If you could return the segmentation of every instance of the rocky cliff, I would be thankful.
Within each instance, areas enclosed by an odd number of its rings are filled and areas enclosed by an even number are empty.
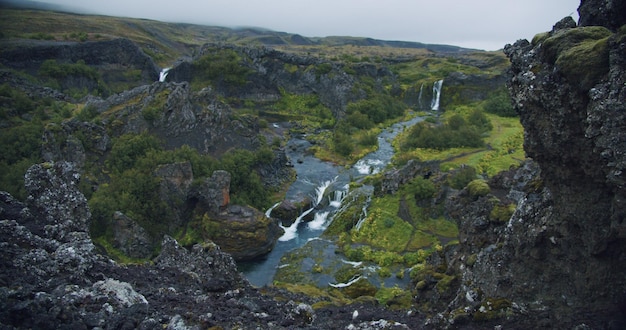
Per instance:
[[[233,89],[226,85],[215,84],[216,91],[228,97],[259,102],[275,101],[281,98],[283,92],[298,94],[313,94],[318,96],[321,103],[330,108],[335,117],[343,117],[348,103],[365,97],[366,93],[359,84],[359,80],[364,77],[375,80],[377,88],[382,89],[382,81],[395,79],[393,73],[384,66],[368,63],[361,63],[350,67],[351,74],[346,73],[348,65],[330,62],[317,57],[287,53],[266,47],[250,46],[238,46],[230,44],[206,44],[200,50],[193,60],[197,60],[207,54],[221,50],[230,50],[236,52],[244,59],[240,65],[249,69],[245,84]],[[190,62],[184,61],[173,67],[168,75],[168,80],[181,82],[186,81],[192,81],[197,73],[193,72]]]
[[[485,322],[496,319],[523,327],[543,326],[565,328],[584,325],[593,328],[623,328],[625,323],[626,281],[624,277],[626,252],[624,153],[626,149],[624,132],[626,103],[626,33],[623,16],[624,1],[583,1],[580,8],[580,21],[578,25],[569,17],[557,23],[550,32],[537,35],[532,42],[521,40],[504,48],[512,63],[512,77],[508,85],[515,106],[525,130],[524,150],[534,163],[492,180],[490,192],[484,196],[472,194],[471,189],[462,191],[451,203],[461,208],[451,208],[451,214],[459,222],[460,246],[444,256],[461,277],[459,293],[449,306],[449,321],[460,323],[471,319]],[[516,210],[507,221],[499,222],[493,209],[503,202],[517,204]]]
[[[147,55],[134,43],[127,39],[119,38],[114,40],[79,42],[57,42],[29,40],[2,41],[3,49],[0,53],[0,63],[9,68],[23,71],[35,76],[39,75],[43,62],[52,60],[61,65],[66,64],[74,64],[82,61],[99,72],[99,77],[87,77],[76,72],[56,72],[53,76],[58,79],[59,87],[65,90],[83,90],[94,91],[98,89],[100,93],[107,95],[111,86],[114,92],[119,81],[131,83],[135,86],[152,82],[158,80],[160,70],[151,58]],[[109,89],[98,85],[103,83],[109,86]],[[102,79],[102,83],[97,80]]]

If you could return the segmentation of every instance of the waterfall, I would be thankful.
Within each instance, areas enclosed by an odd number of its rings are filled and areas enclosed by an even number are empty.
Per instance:
[[[358,221],[355,226],[355,228],[358,232],[367,218],[367,209],[369,206],[371,202],[371,195],[369,195],[367,201],[363,205],[360,217]]]
[[[297,217],[293,224],[288,227],[281,226],[285,232],[279,239],[279,241],[288,241],[293,239],[297,237],[297,229],[303,218],[310,213],[314,211],[316,207],[320,204],[328,187],[336,181],[337,177],[332,180],[325,181],[315,188],[315,195],[313,201],[312,206]],[[328,215],[328,213],[324,214],[319,214],[319,219],[317,214],[315,215],[317,222],[313,226],[319,225],[319,229],[321,229],[325,222]],[[316,229],[310,226],[308,227],[312,229]]]
[[[329,205],[335,208],[339,208],[344,198],[347,194],[349,189],[349,184],[344,185],[344,190],[337,190],[333,192],[332,197],[331,199],[329,196]]]
[[[310,208],[302,213],[300,216],[298,216],[292,225],[288,227],[285,227],[281,225],[279,226],[284,229],[284,233],[279,239],[279,241],[288,241],[293,239],[297,237],[297,230],[298,226],[302,221],[303,218],[314,210],[314,208]]]
[[[325,224],[328,220],[328,216],[330,212],[326,211],[327,212],[319,212],[315,213],[314,218],[315,219],[308,223],[308,228],[312,230],[316,230],[325,229]]]
[[[420,87],[420,89],[418,99],[418,108],[420,111],[423,107],[423,103],[422,100],[423,90],[424,84],[422,83]]]
[[[330,185],[336,181],[337,177],[336,177],[332,180],[324,181],[321,185],[316,188],[315,204],[312,206],[314,207],[318,205],[322,200],[324,196],[326,190]]]
[[[361,276],[354,276],[351,280],[346,283],[339,283],[337,284],[329,283],[329,285],[336,288],[340,288],[347,287],[355,283],[361,279]]]
[[[443,79],[436,81],[433,85],[433,97],[431,103],[431,110],[435,111],[439,110],[439,106],[441,91],[442,86],[443,82]]]
[[[271,213],[275,207],[276,208],[279,204],[280,206],[281,202],[278,202],[271,207],[265,212],[265,216],[268,218],[270,218]]]
[[[170,69],[171,68],[165,68],[163,69],[162,69],[159,75],[159,82],[165,82],[165,80],[167,76]]]

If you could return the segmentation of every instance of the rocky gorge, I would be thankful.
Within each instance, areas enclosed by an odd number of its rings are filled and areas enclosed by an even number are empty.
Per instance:
[[[99,122],[74,119],[46,126],[42,141],[42,161],[26,170],[23,201],[5,192],[0,193],[0,325],[9,328],[142,328],[310,329],[529,328],[622,329],[626,323],[625,237],[624,216],[624,101],[626,97],[626,58],[625,1],[581,1],[578,24],[568,17],[556,23],[552,30],[504,47],[511,64],[506,86],[524,129],[524,148],[529,158],[518,166],[460,189],[446,189],[424,203],[434,204],[458,224],[458,244],[449,244],[433,252],[411,277],[411,309],[391,309],[364,295],[346,303],[338,303],[335,296],[297,293],[276,287],[253,288],[238,271],[234,260],[251,259],[268,252],[282,232],[277,223],[254,208],[231,202],[232,173],[219,169],[198,176],[197,162],[164,162],[149,173],[157,184],[149,186],[169,211],[166,231],[172,233],[190,218],[197,219],[214,235],[201,243],[185,244],[168,235],[155,235],[124,212],[114,212],[111,231],[113,247],[143,261],[125,264],[113,261],[90,235],[94,217],[84,192],[105,188],[117,167],[111,166],[101,171],[85,171],[92,163],[112,153],[113,141],[124,134],[146,132],[166,137],[166,149],[188,146],[205,154],[227,155],[235,145],[253,150],[262,146],[262,125],[255,117],[235,114],[232,98],[268,102],[290,93],[317,94],[335,117],[346,116],[346,105],[395,79],[393,72],[369,63],[351,68],[374,83],[366,89],[351,75],[340,74],[339,67],[328,67],[316,59],[277,52],[269,49],[211,45],[199,51],[199,58],[219,48],[245,55],[253,71],[238,89],[226,81],[215,81],[212,88],[194,88],[193,62],[183,62],[170,70],[168,82],[154,82],[158,70],[140,60],[137,65],[150,67],[149,83],[108,97],[86,96],[85,106],[99,116]],[[410,160],[404,166],[382,173],[376,194],[393,194],[417,176],[444,183],[448,174],[437,171],[437,163]],[[258,168],[267,186],[279,186],[292,176],[284,150],[277,149]],[[7,72],[2,81],[63,100],[67,96],[38,88]],[[455,73],[450,80],[454,89],[478,78]],[[480,83],[494,87],[505,76]]]

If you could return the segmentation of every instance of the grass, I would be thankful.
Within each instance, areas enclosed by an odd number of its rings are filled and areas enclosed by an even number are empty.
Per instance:
[[[492,176],[503,170],[507,170],[512,166],[517,166],[526,157],[523,148],[523,129],[518,117],[501,117],[493,114],[485,113],[494,127],[484,139],[487,148],[454,148],[439,150],[434,149],[418,148],[405,152],[397,152],[394,159],[397,164],[409,159],[418,159],[422,161],[442,161],[441,169],[445,171],[465,164],[475,167],[479,173],[486,174]],[[440,121],[444,121],[457,112],[464,115],[481,104],[470,106],[460,106],[445,112],[440,116]],[[397,149],[403,138],[403,133],[393,142]]]

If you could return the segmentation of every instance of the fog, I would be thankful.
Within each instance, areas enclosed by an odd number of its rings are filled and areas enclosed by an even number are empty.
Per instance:
[[[315,1],[285,0],[180,0],[176,1],[154,0],[84,0],[80,2],[73,0],[41,0],[41,2],[60,4],[86,12],[107,15],[153,19],[168,22],[182,22],[230,27],[254,27],[299,34],[308,37],[341,36],[368,37],[379,39],[455,45],[463,47],[490,50],[496,50],[519,39],[530,39],[537,33],[550,30],[555,23],[564,17],[572,15],[577,21],[579,0],[528,0],[524,1],[500,0],[478,0],[470,1],[448,0],[392,0],[386,1],[374,0],[319,0]]]

